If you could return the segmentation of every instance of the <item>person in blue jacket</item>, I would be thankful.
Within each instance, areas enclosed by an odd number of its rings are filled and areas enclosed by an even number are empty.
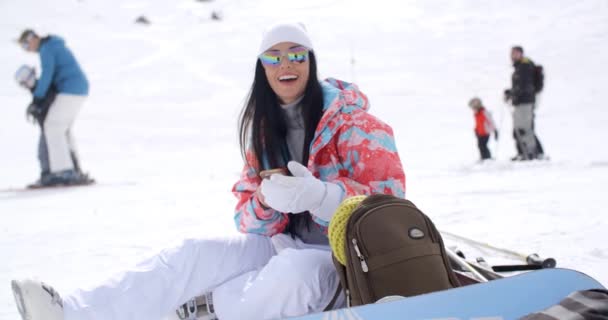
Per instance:
[[[33,100],[27,110],[42,109],[44,100],[50,89],[54,88],[57,92],[55,99],[49,108],[43,123],[43,129],[49,156],[49,172],[42,174],[37,184],[44,186],[67,185],[87,183],[91,180],[76,167],[72,158],[75,154],[75,147],[72,129],[75,120],[89,93],[89,82],[73,54],[66,46],[64,40],[60,37],[52,35],[41,37],[34,31],[30,29],[26,29],[17,40],[23,49],[29,52],[39,52],[42,72],[33,90]]]
[[[56,97],[57,91],[51,86],[47,92],[46,96],[42,99],[40,99],[38,104],[30,104],[26,110],[26,116],[27,120],[34,122],[40,127],[41,131],[38,146],[38,158],[40,166],[40,176],[42,177],[50,173],[50,170],[48,152],[46,141],[44,134],[44,122],[49,109]],[[35,68],[27,65],[23,65],[16,71],[15,78],[18,84],[32,93],[35,90],[37,81]],[[79,161],[74,151],[71,151],[73,164],[76,171],[80,172]],[[38,186],[40,179],[38,182],[29,186],[30,188]]]

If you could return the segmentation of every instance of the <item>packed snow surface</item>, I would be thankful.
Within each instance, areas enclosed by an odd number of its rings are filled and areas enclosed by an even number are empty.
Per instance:
[[[608,285],[608,223],[606,205],[608,178],[608,107],[608,54],[608,3],[604,1],[485,1],[361,0],[257,1],[228,0],[207,2],[188,0],[162,1],[24,0],[0,2],[0,189],[22,187],[38,178],[36,152],[39,129],[24,120],[30,95],[14,83],[13,74],[22,63],[39,66],[38,56],[24,52],[14,41],[25,27],[64,37],[89,77],[92,91],[74,126],[82,165],[99,183],[91,187],[21,192],[0,191],[0,320],[18,319],[8,280],[34,276],[51,284],[61,292],[92,285],[183,238],[236,233],[232,218],[235,200],[230,190],[243,166],[237,143],[237,118],[251,83],[261,33],[265,25],[277,20],[296,19],[306,23],[314,43],[321,77],[334,77],[357,83],[370,99],[372,113],[392,126],[407,176],[407,196],[431,217],[440,229],[519,252],[557,258],[558,266],[580,270]],[[545,67],[546,83],[536,114],[536,130],[551,160],[515,164],[508,159],[515,154],[509,109],[502,101],[502,91],[511,84],[510,46],[521,44],[529,57]],[[472,113],[466,104],[474,95],[482,98],[500,128],[500,140],[490,144],[495,161],[478,164]],[[133,23],[142,14],[152,22],[149,26]],[[222,21],[210,19],[213,10],[221,14]]]

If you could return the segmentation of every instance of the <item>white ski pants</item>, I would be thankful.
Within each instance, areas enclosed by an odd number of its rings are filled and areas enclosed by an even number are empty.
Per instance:
[[[91,289],[82,289],[63,297],[65,320],[160,320],[175,312],[176,308],[191,298],[212,291],[215,311],[220,320],[244,319],[276,319],[321,311],[330,303],[337,289],[339,280],[331,260],[331,253],[328,247],[303,244],[299,239],[294,240],[288,235],[281,234],[271,238],[259,235],[247,234],[228,238],[190,239],[173,248],[163,250],[157,255]],[[336,306],[342,306],[345,299],[341,296]]]
[[[86,96],[66,94],[61,93],[56,96],[55,100],[50,107],[44,123],[44,135],[46,139],[49,159],[50,171],[54,173],[66,170],[74,169],[71,152],[77,153],[71,129],[75,119],[86,99]]]

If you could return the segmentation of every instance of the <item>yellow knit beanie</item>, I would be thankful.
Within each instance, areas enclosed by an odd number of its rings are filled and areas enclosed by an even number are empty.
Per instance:
[[[363,195],[359,195],[357,196],[353,196],[345,199],[336,210],[329,224],[328,233],[329,242],[335,257],[342,265],[346,265],[346,228],[348,220],[351,214],[367,196]]]

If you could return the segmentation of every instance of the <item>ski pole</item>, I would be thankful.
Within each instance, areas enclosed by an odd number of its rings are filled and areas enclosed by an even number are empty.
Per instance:
[[[523,271],[527,271],[543,269],[543,267],[539,265],[530,265],[524,264],[526,265],[502,265],[492,266],[491,269],[496,272],[506,272]]]
[[[554,268],[556,265],[556,260],[553,258],[548,258],[542,259],[538,254],[534,253],[528,255],[502,248],[496,247],[486,243],[471,239],[445,231],[441,231],[440,233],[473,245],[481,247],[506,254],[517,258],[518,259],[523,260],[526,264],[539,266],[542,268]]]
[[[534,253],[529,255],[526,258],[526,262],[530,265],[539,265],[543,267],[544,268],[554,268],[556,265],[556,261],[554,258],[550,258],[542,259],[538,254]]]

